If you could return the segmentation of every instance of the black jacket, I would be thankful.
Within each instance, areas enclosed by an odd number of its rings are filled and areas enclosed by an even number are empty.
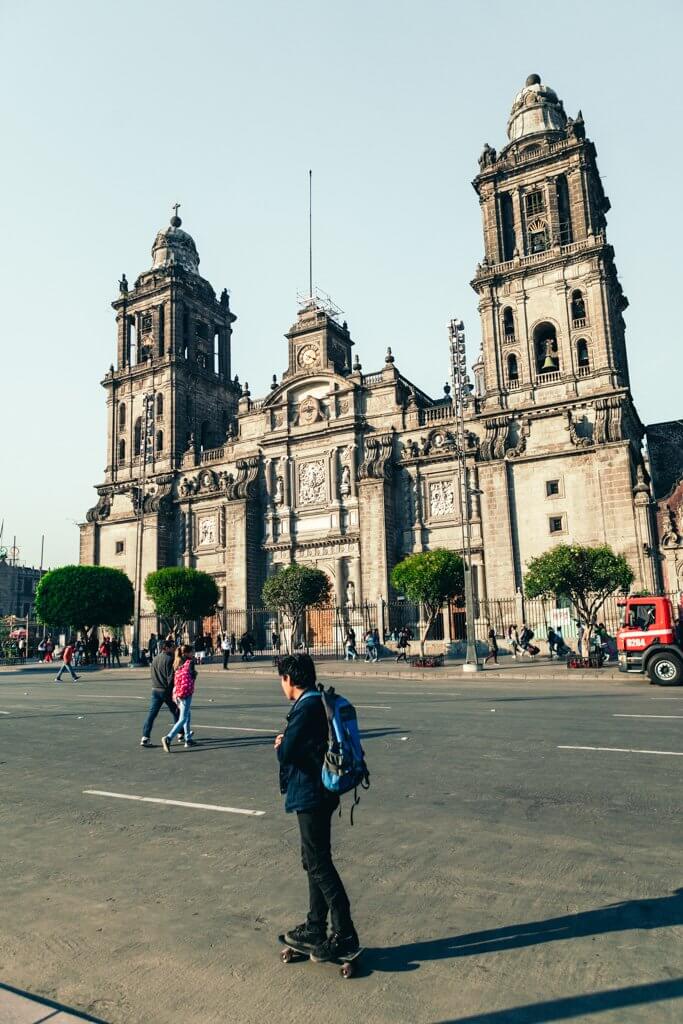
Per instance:
[[[150,668],[152,683],[152,687],[154,691],[162,693],[166,696],[172,697],[174,680],[173,663],[174,659],[173,654],[162,652],[153,657]]]
[[[322,766],[327,745],[328,731],[327,717],[320,696],[313,690],[306,690],[293,705],[287,717],[287,723],[281,744],[277,751],[280,768],[280,792],[286,794],[285,809],[288,812],[313,810],[323,805],[336,803],[338,798],[324,789],[321,778]]]

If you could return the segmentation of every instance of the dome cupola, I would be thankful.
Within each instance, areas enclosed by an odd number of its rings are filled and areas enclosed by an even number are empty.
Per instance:
[[[180,204],[176,204],[174,208],[175,212],[170,221],[170,226],[157,234],[152,250],[153,263],[152,269],[159,270],[179,266],[186,271],[193,274],[198,274],[199,258],[196,246],[192,237],[181,228],[182,221],[177,212]]]
[[[560,132],[566,129],[567,119],[562,102],[551,88],[543,84],[539,75],[533,73],[527,79],[523,88],[514,99],[507,127],[508,138],[512,143],[524,137],[549,132]]]

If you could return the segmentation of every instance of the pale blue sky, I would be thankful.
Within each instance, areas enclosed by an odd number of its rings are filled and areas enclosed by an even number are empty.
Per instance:
[[[2,350],[2,429],[0,507],[7,543],[15,532],[24,560],[37,564],[44,531],[48,565],[77,560],[77,531],[105,466],[105,395],[98,383],[114,357],[113,301],[122,270],[131,280],[151,263],[150,247],[177,199],[184,225],[198,243],[202,272],[218,290],[228,286],[236,315],[232,366],[257,397],[286,366],[286,332],[307,279],[307,170],[314,168],[315,280],[345,312],[365,371],[381,367],[388,343],[402,371],[431,393],[440,394],[448,370],[446,324],[455,314],[465,319],[471,362],[480,347],[475,295],[468,285],[482,252],[479,204],[470,184],[483,143],[502,146],[511,101],[529,73],[536,72],[562,96],[569,115],[582,108],[612,206],[608,226],[629,307],[626,314],[633,391],[644,423],[677,417],[683,410],[680,396],[681,160],[680,47],[683,5],[673,2],[488,2],[371,0],[264,2],[201,0],[89,0],[2,0],[0,7],[0,85],[3,99],[0,274]]]

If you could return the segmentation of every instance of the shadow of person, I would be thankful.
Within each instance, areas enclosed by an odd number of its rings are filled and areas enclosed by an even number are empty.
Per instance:
[[[579,913],[481,931],[372,950],[371,959],[373,970],[397,972],[418,969],[422,962],[442,960],[522,948],[533,945],[621,931],[642,930],[677,926],[683,924],[683,888],[679,888],[670,895],[655,899],[626,901]]]

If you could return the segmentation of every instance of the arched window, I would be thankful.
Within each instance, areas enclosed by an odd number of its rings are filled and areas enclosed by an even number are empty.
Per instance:
[[[159,417],[163,416],[164,406],[164,398],[162,393],[158,393],[156,397],[156,416]]]
[[[546,224],[543,220],[537,219],[530,222],[528,228],[528,252],[531,254],[545,251],[548,247],[548,233]]]
[[[508,385],[511,387],[517,387],[519,384],[519,377],[518,360],[516,354],[510,354],[507,358],[507,373]]]
[[[558,346],[555,327],[546,321],[536,326],[534,333],[534,347],[536,362],[536,372],[540,378],[559,371],[559,363]]]
[[[134,429],[133,452],[134,456],[139,456],[141,451],[142,427],[142,422],[140,416],[135,420]]]
[[[122,430],[125,428],[126,420],[126,406],[124,401],[119,404],[119,413],[118,415],[119,429]]]
[[[503,311],[503,322],[504,336],[507,341],[514,339],[515,335],[514,315],[511,307],[505,307]]]
[[[163,445],[164,439],[162,430],[158,430],[156,436],[156,449],[157,453],[163,452]]]
[[[564,245],[572,242],[573,238],[571,219],[571,211],[568,186],[566,176],[562,173],[556,180],[556,194],[559,225],[560,244]]]
[[[125,439],[121,438],[119,441],[118,450],[118,458],[120,463],[125,462],[126,454],[126,444]]]
[[[590,371],[590,362],[588,344],[585,339],[579,339],[576,344],[577,363],[579,371],[579,375],[587,375]]]
[[[571,307],[571,314],[574,327],[581,327],[585,325],[586,321],[586,311],[584,298],[581,290],[576,290],[572,292]]]

